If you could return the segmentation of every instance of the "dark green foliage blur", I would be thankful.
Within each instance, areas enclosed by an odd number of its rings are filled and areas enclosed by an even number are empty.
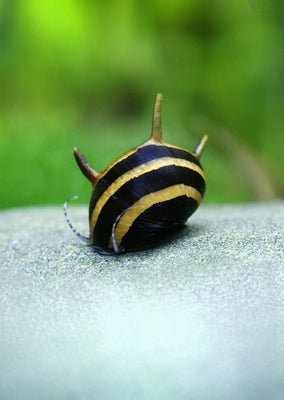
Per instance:
[[[151,131],[152,106],[156,92],[162,92],[164,96],[162,115],[165,141],[193,150],[205,132],[210,138],[201,160],[207,176],[206,202],[236,202],[282,198],[284,189],[284,29],[283,6],[281,0],[218,0],[214,1],[196,0],[93,0],[57,0],[3,0],[0,4],[0,175],[1,187],[0,208],[42,204],[62,204],[66,198],[78,193],[81,202],[89,202],[91,187],[78,168],[72,156],[73,147],[78,146],[93,167],[101,171],[118,156],[149,139]]]

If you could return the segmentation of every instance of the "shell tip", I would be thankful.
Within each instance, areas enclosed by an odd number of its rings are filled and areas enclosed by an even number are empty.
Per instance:
[[[152,131],[151,140],[157,141],[160,142],[162,141],[162,137],[161,118],[161,106],[163,98],[163,95],[159,92],[156,96],[154,104],[153,115]]]
[[[200,142],[194,151],[194,153],[197,159],[199,159],[201,156],[206,144],[208,140],[208,135],[204,135]]]
[[[96,184],[99,176],[99,171],[98,173],[95,169],[91,167],[87,161],[84,156],[79,150],[79,149],[75,147],[73,151],[73,153],[77,162],[78,165],[82,172],[89,181],[94,185]]]

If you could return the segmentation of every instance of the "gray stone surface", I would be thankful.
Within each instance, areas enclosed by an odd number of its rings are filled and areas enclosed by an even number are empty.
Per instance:
[[[73,235],[64,220],[60,207],[21,209],[2,211],[0,215],[0,400],[33,399],[74,400],[83,399],[148,399],[202,399],[263,399],[284,400],[284,202],[267,204],[232,206],[203,206],[188,222],[188,229],[182,236],[158,248],[133,254],[111,257],[98,255]],[[87,207],[69,207],[74,226],[87,234]]]

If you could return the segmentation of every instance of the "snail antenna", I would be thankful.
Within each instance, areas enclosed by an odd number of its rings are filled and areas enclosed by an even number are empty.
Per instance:
[[[131,206],[122,211],[118,216],[112,226],[112,233],[111,238],[114,251],[117,254],[124,252],[125,250],[122,246],[118,246],[115,236],[115,230],[121,218],[125,213],[127,211],[131,208],[133,207]]]
[[[203,151],[208,140],[208,135],[204,135],[200,142],[197,146],[195,150],[194,151],[195,156],[198,160],[200,158]]]
[[[64,212],[64,214],[65,218],[69,226],[75,235],[81,239],[83,241],[89,244],[90,244],[90,238],[84,236],[77,231],[73,226],[68,216],[67,211],[67,206],[69,202],[78,198],[78,196],[74,196],[65,201],[63,208]]]
[[[162,94],[158,93],[156,96],[154,104],[153,115],[152,128],[152,132],[151,139],[155,141],[161,142],[162,141],[162,137],[161,118],[161,106],[163,98]]]

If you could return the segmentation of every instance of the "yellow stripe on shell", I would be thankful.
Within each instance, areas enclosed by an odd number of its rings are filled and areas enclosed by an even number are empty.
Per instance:
[[[126,183],[131,180],[151,171],[159,169],[166,166],[172,166],[185,167],[195,171],[202,176],[205,182],[205,176],[203,170],[196,164],[187,160],[182,159],[178,158],[168,157],[161,157],[163,158],[156,159],[143,164],[126,172],[117,178],[102,194],[98,200],[93,210],[91,218],[90,225],[91,242],[93,242],[93,235],[94,229],[98,219],[100,213],[103,207],[110,198],[118,190]]]
[[[136,202],[134,203],[132,207],[123,214],[118,223],[115,230],[115,239],[118,247],[120,245],[122,240],[129,230],[135,221],[141,214],[152,206],[156,204],[164,202],[182,196],[186,196],[189,198],[193,198],[199,205],[202,199],[202,194],[193,187],[182,184],[177,184],[155,192],[153,192],[142,197]],[[112,247],[112,237],[110,237],[109,243],[109,247]]]

